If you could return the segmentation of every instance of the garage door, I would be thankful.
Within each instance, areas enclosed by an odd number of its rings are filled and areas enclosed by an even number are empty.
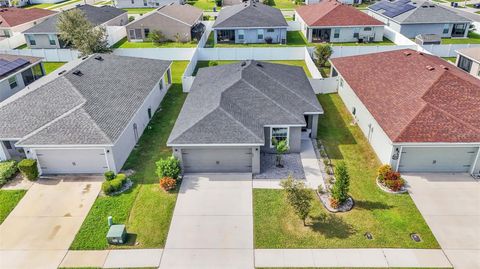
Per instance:
[[[103,149],[39,149],[36,150],[37,158],[43,174],[54,174],[77,173],[102,173],[108,170],[105,155]]]
[[[469,172],[472,167],[475,158],[479,147],[441,147],[437,148],[421,147],[406,147],[408,148],[403,148],[399,167],[399,171],[404,172]]]
[[[252,172],[252,148],[222,148],[220,149],[182,149],[182,159],[185,172],[192,173],[202,173],[207,172],[211,173],[220,172]]]

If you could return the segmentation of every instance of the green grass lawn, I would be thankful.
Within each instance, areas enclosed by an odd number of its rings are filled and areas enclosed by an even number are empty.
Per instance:
[[[27,190],[0,190],[0,224],[2,224],[9,214],[15,207],[25,194]]]
[[[113,45],[112,48],[193,48],[197,46],[198,42],[194,41],[182,43],[180,42],[166,42],[159,44],[152,42],[129,42],[126,37],[125,37]]]
[[[145,14],[151,11],[155,10],[155,8],[123,8],[123,10],[127,11],[128,14]]]
[[[233,63],[238,62],[240,62],[236,60],[223,60],[219,61],[198,61],[195,69],[193,73],[194,77],[198,71],[199,68],[207,67],[217,65],[221,65]],[[266,62],[282,64],[297,66],[299,66],[303,68],[307,76],[307,77],[311,77],[311,74],[308,69],[305,63],[305,61],[301,60],[276,60],[274,61],[266,61]]]
[[[331,66],[330,62],[328,62],[324,65],[326,66],[319,69],[321,70],[319,70],[322,76],[323,77],[325,78],[330,76]]]
[[[270,5],[276,8],[284,10],[292,10],[298,7],[300,5],[296,5],[293,1],[289,0],[270,0],[271,4]],[[267,0],[266,1],[265,3],[269,1]]]
[[[468,34],[468,38],[442,38],[441,43],[442,44],[480,44],[480,34],[475,33],[473,32],[469,32]]]
[[[216,4],[214,0],[187,0],[187,3],[200,9],[207,11],[213,11],[213,8],[216,7]],[[217,10],[219,10],[219,7],[217,7]]]
[[[43,62],[43,64],[46,74],[49,74],[59,68],[65,64],[67,63],[65,62]]]
[[[75,250],[96,249],[105,249],[109,248],[105,238],[108,229],[106,222],[108,216],[113,216],[114,222],[126,224],[129,235],[129,243],[123,247],[132,248],[163,248],[165,243],[177,195],[177,191],[166,193],[161,190],[158,184],[158,179],[155,173],[155,162],[160,159],[171,155],[171,149],[166,147],[166,141],[174,124],[187,95],[182,92],[181,77],[189,61],[175,61],[172,67],[172,73],[173,83],[161,104],[161,110],[155,114],[150,123],[151,129],[147,128],[141,137],[137,147],[133,150],[124,166],[124,169],[133,169],[136,173],[131,177],[136,185],[130,190],[120,195],[112,197],[98,197],[88,215],[70,248]]]
[[[449,61],[453,63],[457,62],[456,61],[456,57],[442,57],[444,60]]]
[[[59,3],[53,5],[48,7],[48,9],[54,9],[63,7],[69,5],[83,1],[81,0],[69,0],[67,1],[66,1]]]
[[[379,189],[375,183],[376,171],[381,164],[358,126],[351,126],[352,120],[338,94],[318,95],[326,114],[320,117],[318,127],[318,138],[323,141],[327,152],[334,164],[343,160],[347,165],[351,179],[350,194],[355,199],[355,207],[351,212],[334,214],[327,212],[318,200],[315,200],[314,206],[310,216],[309,226],[303,226],[302,222],[293,212],[286,202],[284,190],[270,190],[254,189],[253,193],[255,248],[440,248],[426,223],[408,194],[395,195],[386,193]],[[411,232],[419,233],[423,241],[416,244],[410,237]],[[374,240],[368,240],[363,236],[367,231],[373,234]]]
[[[15,48],[15,50],[19,50],[28,49],[28,45],[27,44],[23,44]]]
[[[277,47],[300,46],[313,46],[313,44],[309,43],[300,31],[287,31],[287,45],[281,44],[272,44],[262,43],[248,44],[220,43],[214,44],[214,32],[212,31],[209,36],[206,43],[205,47],[210,48],[214,47],[219,48],[223,48],[246,47]]]

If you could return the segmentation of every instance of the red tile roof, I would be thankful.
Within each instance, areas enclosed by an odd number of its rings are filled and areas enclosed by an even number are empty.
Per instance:
[[[480,142],[480,80],[435,56],[421,53],[411,50],[398,50],[386,52],[338,58],[331,59],[334,68],[338,71],[389,137],[394,142],[443,142],[454,143]]]
[[[334,0],[322,0],[320,3],[298,7],[296,11],[308,26],[351,26],[380,25],[384,25],[384,23],[349,5],[343,4]]]
[[[48,10],[36,8],[29,9],[15,8],[0,8],[0,27],[12,27],[42,18],[56,13],[56,12]]]

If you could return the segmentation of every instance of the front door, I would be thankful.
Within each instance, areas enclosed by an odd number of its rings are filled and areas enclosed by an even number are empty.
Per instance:
[[[466,28],[466,24],[454,24],[452,32],[452,37],[464,37],[465,35]]]

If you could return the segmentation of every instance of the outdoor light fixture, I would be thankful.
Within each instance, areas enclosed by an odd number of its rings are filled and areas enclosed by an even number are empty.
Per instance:
[[[109,153],[111,151],[107,149],[106,152]]]
[[[366,239],[371,240],[373,240],[373,236],[370,232],[366,232],[364,235]]]
[[[415,233],[411,233],[410,235],[411,239],[418,243],[419,242],[421,242],[422,241],[419,235]]]
[[[398,160],[399,156],[399,149],[397,148],[396,147],[394,155],[392,157],[393,160]]]

